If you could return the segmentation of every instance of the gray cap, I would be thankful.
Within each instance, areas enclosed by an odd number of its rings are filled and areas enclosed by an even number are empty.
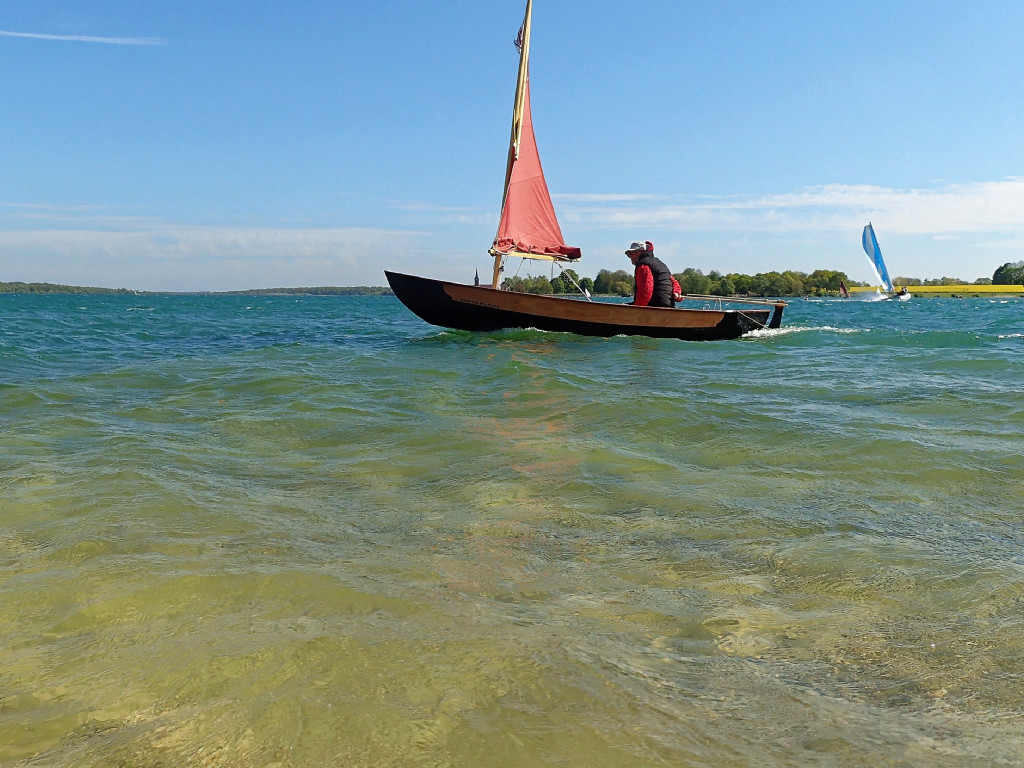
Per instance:
[[[637,241],[633,241],[625,253],[638,252],[645,252],[647,248],[646,242]]]

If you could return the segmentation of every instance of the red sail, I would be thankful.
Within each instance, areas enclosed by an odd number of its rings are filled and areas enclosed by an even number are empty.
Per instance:
[[[521,131],[517,157],[512,162],[501,218],[493,246],[494,250],[504,253],[516,252],[573,259],[581,258],[581,249],[565,245],[545,180],[534,136],[530,106],[529,83],[527,77],[524,93]]]

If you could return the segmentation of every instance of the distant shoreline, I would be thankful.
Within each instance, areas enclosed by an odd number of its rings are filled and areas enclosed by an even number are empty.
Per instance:
[[[954,285],[930,286],[916,286],[908,285],[907,290],[912,294],[919,297],[983,297],[1009,296],[1018,297],[1024,294],[1024,286],[1018,285],[997,285],[955,284]],[[850,287],[849,293],[873,293],[877,289],[873,287]]]
[[[0,294],[98,295],[150,295],[202,296],[207,295],[227,296],[231,295],[244,296],[394,296],[392,289],[386,286],[330,286],[254,289],[219,291],[147,291],[122,288],[108,288],[44,283],[0,282]],[[939,286],[908,286],[910,292],[922,297],[968,297],[1021,296],[1024,292],[1024,285],[995,285],[955,284]],[[850,286],[850,293],[874,292],[876,288],[865,286]],[[813,297],[817,295],[839,295],[833,292],[819,294],[805,293],[803,297]]]
[[[0,293],[87,295],[280,295],[284,296],[291,295],[393,295],[393,291],[388,287],[376,286],[349,286],[345,287],[333,286],[287,288],[252,289],[227,291],[145,291],[122,288],[112,288],[77,286],[46,283],[0,282]]]

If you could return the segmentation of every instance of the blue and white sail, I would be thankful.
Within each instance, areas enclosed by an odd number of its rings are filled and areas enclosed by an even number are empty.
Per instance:
[[[883,288],[889,292],[893,292],[894,288],[886,267],[870,221],[864,228],[862,239],[863,247],[871,263],[877,277],[881,283]]]

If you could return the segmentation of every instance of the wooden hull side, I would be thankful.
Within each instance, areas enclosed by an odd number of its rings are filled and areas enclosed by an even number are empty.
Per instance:
[[[733,339],[751,331],[767,327],[777,327],[781,319],[781,307],[775,310],[763,309],[726,310],[635,307],[627,305],[534,295],[459,284],[385,271],[388,281],[396,296],[411,311],[429,324],[468,331],[492,331],[510,328],[528,328],[593,336],[637,335],[686,340],[712,340]]]

